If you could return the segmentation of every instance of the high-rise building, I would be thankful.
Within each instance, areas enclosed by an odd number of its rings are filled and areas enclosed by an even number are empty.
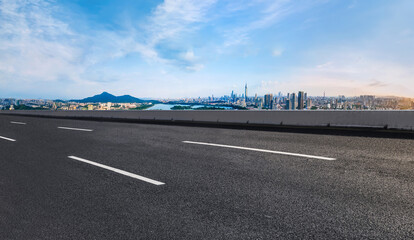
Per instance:
[[[304,100],[305,94],[303,91],[299,91],[298,96],[298,109],[304,109],[304,105],[305,99]]]
[[[245,102],[247,102],[248,98],[247,100],[248,96],[247,83],[245,85],[245,95],[244,93],[245,98]]]
[[[272,100],[271,109],[277,109],[277,97],[276,97]]]
[[[285,109],[290,110],[291,108],[290,104],[291,104],[290,98],[289,100],[287,97],[286,101],[286,105]]]
[[[294,110],[297,108],[297,100],[296,95],[297,94],[293,93],[291,95],[291,103],[290,107],[292,107],[289,109]]]
[[[266,94],[264,97],[264,107],[267,108],[271,108],[272,104],[271,106],[273,98],[273,94]]]
[[[307,99],[306,103],[307,101],[306,105],[307,109],[311,109],[312,107],[312,103],[311,99]]]
[[[370,95],[361,95],[360,98],[360,102],[361,100],[365,108],[370,108],[374,105],[375,97],[376,96]]]

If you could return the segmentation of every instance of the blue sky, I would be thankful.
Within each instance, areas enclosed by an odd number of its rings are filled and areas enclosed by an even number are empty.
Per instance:
[[[229,95],[232,90],[242,94],[246,82],[249,87],[249,95],[270,93],[306,91],[311,95],[322,95],[325,90],[328,96],[342,95],[353,96],[363,94],[414,96],[414,0],[202,0],[149,1],[140,0],[70,0],[56,1],[34,0],[0,0],[0,97],[39,98],[80,98],[107,91],[116,95],[129,94],[139,97],[156,98],[168,98]]]

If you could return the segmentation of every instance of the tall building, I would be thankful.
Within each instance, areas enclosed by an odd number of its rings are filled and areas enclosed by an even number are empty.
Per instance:
[[[312,107],[312,103],[311,99],[307,99],[306,104],[307,109],[311,109]]]
[[[294,110],[297,108],[297,100],[296,95],[297,94],[293,93],[291,95],[290,107],[292,107],[289,109]]]
[[[271,109],[277,109],[277,97],[275,97],[272,101]]]
[[[273,94],[266,94],[264,97],[264,107],[267,108],[271,108],[272,104],[273,96]]]
[[[370,108],[374,105],[375,97],[376,96],[370,95],[361,95],[360,97],[360,101],[362,101],[365,108]]]
[[[305,99],[304,100],[305,95],[303,91],[299,91],[298,96],[298,109],[304,109],[304,105]]]
[[[247,84],[246,82],[245,87],[245,95],[244,93],[245,98],[245,102],[247,102],[248,98],[247,100],[248,97]]]

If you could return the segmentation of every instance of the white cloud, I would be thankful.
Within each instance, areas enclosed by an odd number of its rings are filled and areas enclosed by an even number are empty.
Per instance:
[[[279,0],[264,0],[262,1],[252,1],[249,5],[251,8],[256,7],[255,11],[251,11],[255,14],[247,18],[247,21],[241,21],[239,25],[229,30],[224,30],[224,36],[226,40],[224,43],[224,47],[229,47],[237,45],[246,44],[250,38],[251,34],[255,31],[269,27],[279,22],[288,16],[302,11],[312,6],[319,1],[301,1]],[[240,8],[236,8],[237,11],[247,11],[252,9]]]
[[[283,50],[281,49],[275,49],[272,51],[272,55],[276,57],[281,56],[283,54]]]
[[[414,78],[414,66],[394,62],[376,58],[374,54],[369,51],[364,51],[353,49],[336,49],[336,51],[314,51],[313,54],[319,58],[330,59],[330,60],[322,64],[311,67],[303,67],[294,69],[292,74],[281,77],[285,81],[273,80],[269,79],[262,82],[261,89],[268,89],[275,92],[281,91],[286,92],[295,92],[299,90],[304,90],[308,92],[312,95],[322,95],[325,90],[329,96],[343,95],[354,96],[365,94],[406,96],[409,97],[414,95],[414,90],[413,86]]]
[[[193,30],[192,24],[205,21],[206,13],[217,0],[205,0],[201,1],[195,0],[166,0],[156,8],[149,20],[150,25],[147,27],[147,31],[151,33],[147,43],[152,46],[162,40],[177,37],[179,34]]]
[[[66,75],[70,75],[72,80],[79,80],[78,73],[83,69],[79,64],[79,59],[81,56],[81,51],[74,43],[74,33],[70,31],[69,26],[53,17],[53,7],[49,1],[40,1],[30,0],[28,1],[0,1],[0,19],[2,23],[0,26],[0,61],[1,69],[0,76],[2,79],[13,77],[14,81],[21,79],[32,79],[38,81],[56,81]]]
[[[247,69],[248,76],[234,70],[229,64],[227,77],[215,77],[214,70],[222,71],[219,67],[210,71],[200,71],[208,66],[207,60],[215,59],[222,60],[212,49],[219,48],[223,53],[237,50],[237,57],[258,55],[263,52],[260,46],[252,41],[254,35],[261,36],[261,30],[274,26],[288,17],[309,8],[320,1],[292,0],[247,0],[220,2],[213,0],[166,0],[154,8],[144,20],[136,23],[131,19],[115,30],[101,25],[94,29],[94,23],[85,22],[84,29],[77,32],[65,9],[58,8],[57,3],[51,0],[0,0],[0,94],[7,89],[23,89],[27,92],[37,91],[73,94],[73,90],[86,92],[85,88],[108,90],[104,87],[121,90],[137,89],[156,94],[154,89],[163,85],[163,94],[170,90],[167,86],[168,81],[183,85],[180,81],[188,84],[188,91],[193,93],[202,89],[194,90],[194,86],[208,88],[207,84],[194,85],[200,78],[207,82],[213,79],[217,82],[216,89],[221,88],[225,82],[232,78],[239,80],[241,75],[259,83],[258,73]],[[314,52],[308,62],[306,51],[298,53],[296,57],[302,66],[297,66],[293,74],[288,76],[293,64],[288,63],[289,70],[269,73],[264,82],[269,87],[274,86],[275,90],[295,91],[301,88],[315,94],[326,89],[329,93],[355,94],[366,93],[414,95],[412,46],[413,32],[412,28],[406,21],[398,20],[402,9],[411,9],[408,7],[401,7],[396,10],[396,20],[387,19],[388,26],[379,25],[377,29],[382,33],[371,32],[363,41],[349,43],[348,49],[338,49],[324,45]],[[271,42],[273,48],[264,53],[277,57],[285,54],[281,43]],[[200,77],[205,76],[206,72],[211,72],[210,79]],[[284,39],[277,37],[277,33],[272,33],[272,39]],[[292,46],[289,51],[293,56],[295,50]]]
[[[197,30],[197,24],[207,21],[207,13],[211,7],[215,4],[216,0],[207,0],[203,1],[189,0],[166,0],[157,6],[148,18],[146,25],[143,28],[139,27],[130,26],[126,32],[122,33],[103,33],[111,36],[114,40],[112,49],[118,49],[117,53],[114,57],[121,57],[131,53],[138,52],[146,61],[171,65],[175,65],[185,70],[195,71],[201,69],[200,64],[196,62],[196,58],[193,51],[189,51],[176,55],[163,54],[165,50],[172,47],[165,43],[173,43],[185,34],[190,34]],[[177,51],[176,48],[171,50]],[[159,49],[161,45],[163,48]]]
[[[331,62],[325,62],[327,63],[320,64],[315,67],[318,69],[325,69],[329,67],[334,63]]]
[[[204,67],[204,65],[202,64],[193,64],[195,65],[187,66],[186,68],[187,70],[192,71],[199,71],[203,69]]]
[[[190,50],[186,52],[181,54],[181,58],[184,60],[189,61],[195,61],[196,59],[196,58],[193,51],[191,50]]]
[[[47,91],[53,91],[56,96],[71,88],[75,88],[79,91],[87,91],[80,85],[87,86],[93,89],[109,81],[120,82],[123,75],[98,66],[122,58],[130,54],[138,53],[150,64],[154,63],[154,70],[158,64],[177,66],[186,72],[198,71],[204,68],[200,58],[195,55],[193,50],[183,51],[179,54],[174,56],[163,56],[157,47],[164,41],[171,42],[185,34],[189,34],[197,29],[195,25],[207,21],[206,14],[216,0],[199,1],[185,0],[175,1],[167,0],[158,6],[149,17],[145,27],[125,24],[125,28],[120,30],[89,29],[89,32],[81,33],[74,31],[69,24],[61,20],[62,15],[67,19],[71,18],[65,15],[65,9],[60,9],[54,1],[42,0],[2,0],[0,6],[0,95],[5,91],[24,92],[28,93],[32,87],[37,90],[38,96]],[[43,83],[49,85],[43,90],[38,90]],[[149,79],[142,75],[139,79]],[[74,94],[67,91],[66,95]]]

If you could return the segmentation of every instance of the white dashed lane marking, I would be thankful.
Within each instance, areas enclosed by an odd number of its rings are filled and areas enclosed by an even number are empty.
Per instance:
[[[333,161],[337,159],[335,158],[334,158],[319,156],[310,155],[295,153],[286,152],[269,150],[253,148],[243,147],[239,146],[235,146],[219,144],[209,143],[200,142],[186,141],[182,141],[185,143],[203,145],[219,147],[229,148],[245,150],[263,152],[276,154],[292,156],[307,158],[317,159],[322,160]]]
[[[82,162],[102,168],[121,174],[127,176],[156,185],[163,185],[166,183],[161,182],[151,179],[135,174],[122,170],[108,166],[98,163],[88,160],[84,159],[74,156],[68,156],[68,158]]]

